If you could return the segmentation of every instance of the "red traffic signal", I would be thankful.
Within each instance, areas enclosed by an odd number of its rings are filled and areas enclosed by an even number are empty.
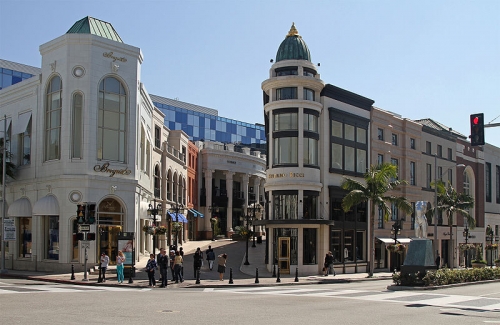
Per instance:
[[[474,146],[483,145],[485,144],[484,133],[484,115],[483,113],[479,113],[477,114],[471,114],[470,117],[470,129],[471,135],[470,133],[471,145]]]
[[[95,240],[95,233],[88,233],[86,234],[87,240]]]

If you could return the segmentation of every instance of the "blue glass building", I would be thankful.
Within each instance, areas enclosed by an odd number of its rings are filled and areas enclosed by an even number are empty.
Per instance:
[[[22,81],[30,78],[41,73],[41,69],[29,66],[0,59],[0,89],[2,89]]]

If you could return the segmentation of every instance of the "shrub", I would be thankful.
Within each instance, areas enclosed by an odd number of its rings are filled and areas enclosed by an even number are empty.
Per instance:
[[[443,285],[488,280],[500,279],[500,268],[489,268],[467,269],[451,270],[447,268],[443,268],[435,271],[428,271],[425,275],[417,274],[401,274],[400,272],[393,275],[393,281],[396,285],[411,286],[416,286],[420,285],[429,286],[439,286]]]

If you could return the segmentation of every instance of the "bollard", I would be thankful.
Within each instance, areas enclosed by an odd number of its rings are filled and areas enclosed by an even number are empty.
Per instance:
[[[256,268],[256,274],[255,283],[258,284],[259,282],[259,275],[258,268]]]
[[[296,273],[294,282],[299,282],[298,273],[298,268],[296,268]]]
[[[200,284],[200,271],[198,268],[196,271],[196,280],[195,284]]]
[[[280,283],[281,282],[280,275],[280,267],[278,267],[277,279],[276,282]]]
[[[101,271],[101,265],[99,265],[99,276],[97,282],[98,283],[102,283],[103,281]]]
[[[273,270],[272,277],[276,277],[276,266],[273,262]]]
[[[74,266],[72,263],[71,270],[71,280],[75,280],[74,270]]]
[[[232,268],[230,268],[230,271],[229,284],[233,284],[233,275]]]
[[[133,282],[132,276],[133,270],[134,267],[132,266],[129,273],[129,278],[128,283],[130,284],[134,283]]]

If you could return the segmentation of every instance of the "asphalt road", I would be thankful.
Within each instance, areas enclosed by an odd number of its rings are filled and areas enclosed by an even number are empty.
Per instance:
[[[395,292],[386,290],[389,280],[313,285],[296,285],[273,287],[238,287],[207,289],[200,288],[158,289],[144,289],[120,287],[94,287],[47,283],[15,279],[0,279],[0,324],[78,324],[82,323],[109,324],[144,324],[148,323],[203,324],[334,324],[454,324],[500,324],[500,283],[482,284],[430,291],[405,291]]]

